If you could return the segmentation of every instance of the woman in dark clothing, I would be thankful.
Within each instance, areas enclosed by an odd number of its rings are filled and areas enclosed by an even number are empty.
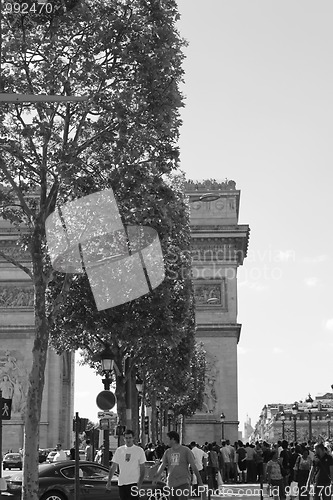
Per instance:
[[[299,499],[309,500],[309,492],[305,490],[312,462],[311,458],[309,457],[309,453],[308,449],[304,448],[302,455],[297,458],[294,468],[294,478],[298,483]]]

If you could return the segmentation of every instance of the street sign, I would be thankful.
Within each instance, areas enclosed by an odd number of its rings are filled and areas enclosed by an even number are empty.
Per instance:
[[[112,420],[117,418],[117,416],[115,414],[108,411],[100,411],[102,412],[98,412],[98,419],[105,418]]]
[[[10,420],[11,418],[11,413],[12,399],[1,398],[1,420]]]
[[[108,410],[112,409],[115,405],[116,404],[116,400],[115,395],[111,391],[105,390],[99,393],[96,398],[96,403],[98,407],[102,410]]]

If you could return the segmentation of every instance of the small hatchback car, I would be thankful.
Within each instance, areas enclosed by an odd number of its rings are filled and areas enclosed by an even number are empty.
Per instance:
[[[4,456],[3,461],[3,470],[7,469],[18,468],[22,470],[22,458],[20,454],[21,453],[8,453]]]

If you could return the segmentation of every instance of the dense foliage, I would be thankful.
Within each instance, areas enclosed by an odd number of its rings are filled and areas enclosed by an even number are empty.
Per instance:
[[[37,456],[39,424],[46,358],[50,330],[60,326],[56,318],[73,293],[79,288],[80,300],[75,306],[84,308],[83,317],[87,324],[77,325],[77,335],[86,338],[86,332],[95,325],[90,318],[92,305],[90,291],[82,277],[64,276],[52,271],[45,246],[45,220],[55,207],[65,202],[111,186],[116,194],[122,217],[126,223],[144,223],[157,229],[166,255],[171,255],[165,282],[151,295],[99,315],[100,328],[89,348],[99,347],[101,338],[110,339],[110,319],[112,319],[112,338],[120,354],[144,351],[144,342],[149,336],[163,339],[166,334],[174,350],[190,334],[192,309],[189,280],[176,274],[189,264],[186,252],[189,242],[186,210],[178,187],[170,184],[169,174],[178,168],[179,108],[182,104],[182,97],[178,89],[183,73],[181,66],[183,42],[174,27],[178,17],[176,1],[169,0],[53,0],[54,10],[51,14],[34,12],[3,12],[2,22],[1,85],[5,93],[74,96],[89,96],[85,102],[2,103],[0,127],[0,199],[2,215],[22,229],[19,244],[31,253],[31,266],[25,266],[1,251],[1,256],[26,272],[31,279],[35,293],[35,337],[25,420],[25,457],[23,499],[37,500]],[[61,293],[52,295],[51,287],[62,284]],[[158,308],[158,318],[151,313]],[[68,314],[68,328],[72,319]],[[47,300],[53,302],[48,309]]]

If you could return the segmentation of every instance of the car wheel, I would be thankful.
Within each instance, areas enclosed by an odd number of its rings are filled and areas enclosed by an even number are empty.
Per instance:
[[[66,498],[62,493],[55,491],[50,491],[46,493],[41,497],[41,500],[67,500],[67,496]]]

